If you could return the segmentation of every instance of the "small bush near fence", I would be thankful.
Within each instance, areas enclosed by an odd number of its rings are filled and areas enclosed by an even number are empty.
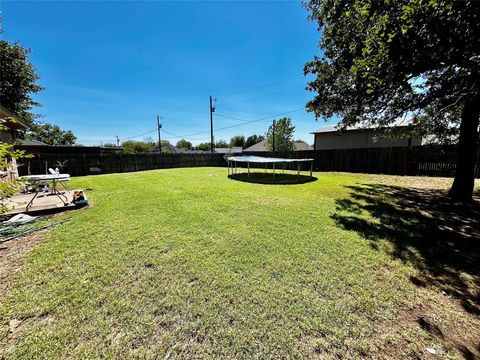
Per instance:
[[[410,147],[376,148],[279,152],[251,152],[243,154],[272,157],[293,158],[314,158],[314,171],[335,171],[405,175],[419,175],[452,177],[455,173],[456,151],[455,146],[416,146]],[[222,167],[227,165],[223,154],[208,154],[147,154],[125,155],[116,154],[96,155],[79,154],[71,155],[37,155],[33,158],[22,160],[19,169],[20,175],[35,174],[43,174],[50,168],[55,168],[58,163],[63,164],[62,172],[77,176],[97,174],[126,172],[181,167]],[[476,177],[480,178],[480,163],[476,165]],[[251,167],[261,167],[265,166],[251,164]],[[286,165],[287,170],[292,165]]]

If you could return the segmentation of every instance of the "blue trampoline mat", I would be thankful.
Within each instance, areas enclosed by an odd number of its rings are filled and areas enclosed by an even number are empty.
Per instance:
[[[282,163],[305,162],[312,162],[315,160],[310,158],[304,159],[299,159],[279,158],[267,157],[253,156],[247,155],[245,156],[236,156],[228,157],[227,159],[228,161],[254,163]]]

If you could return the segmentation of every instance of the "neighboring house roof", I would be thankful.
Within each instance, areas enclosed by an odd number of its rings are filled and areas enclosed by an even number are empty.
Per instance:
[[[1,105],[0,106],[0,119],[5,119],[8,124],[9,127],[15,129],[24,129],[28,128],[27,124],[10,110],[5,107]]]
[[[249,151],[255,152],[256,151],[266,151],[266,141],[265,139],[243,150],[246,152]]]
[[[233,147],[231,148],[215,148],[213,153],[222,154],[236,153],[240,153],[243,151],[242,147]],[[211,150],[199,150],[193,149],[191,150],[186,150],[182,151],[183,153],[196,154],[201,154],[205,153],[206,154],[211,153]]]
[[[162,151],[163,151],[167,150],[172,152],[173,153],[179,153],[181,152],[180,149],[175,146],[171,144],[162,144]],[[159,152],[158,146],[157,148],[152,149],[151,153],[158,154]]]
[[[245,152],[263,152],[267,151],[266,148],[266,140],[264,139],[258,143],[251,146],[243,150]],[[313,150],[313,147],[303,141],[295,141],[294,144],[295,151],[298,151]]]
[[[346,127],[343,131],[348,131],[369,130],[374,130],[380,128],[370,124],[358,123],[354,125]],[[326,125],[315,131],[311,132],[311,134],[322,133],[328,133],[335,132],[339,131],[338,124],[332,125]],[[405,127],[411,124],[411,122],[408,118],[408,120],[398,120],[386,126],[386,128]]]
[[[233,147],[231,148],[215,148],[214,151],[216,153],[224,154],[233,153],[242,153],[243,150],[242,147]]]
[[[220,154],[239,153],[243,151],[242,147],[234,147],[230,148],[215,148],[214,151],[215,153]],[[198,150],[194,149],[190,150],[185,150],[183,148],[181,152],[191,154],[201,154],[205,153],[206,154],[211,153],[211,150]]]
[[[311,132],[311,134],[321,133],[325,133],[334,132],[338,131],[337,126],[338,125],[327,125],[315,131]]]
[[[313,147],[305,142],[303,141],[298,141],[294,142],[295,151],[304,151],[313,150]]]
[[[49,146],[49,145],[37,140],[29,139],[22,139],[24,140],[19,140],[19,145],[30,146]]]
[[[210,150],[206,151],[207,150],[197,150],[193,149],[191,150],[187,150],[183,151],[183,153],[196,154],[200,154],[208,152],[210,152]]]

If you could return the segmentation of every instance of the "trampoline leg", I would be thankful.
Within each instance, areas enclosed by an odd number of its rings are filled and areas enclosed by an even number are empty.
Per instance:
[[[313,165],[313,161],[311,162],[310,171],[310,179],[312,179]]]
[[[237,174],[237,163],[235,160],[235,174]]]
[[[267,171],[267,163],[265,163],[265,174]]]
[[[248,178],[250,178],[250,162],[247,162],[248,172]]]
[[[273,163],[273,182],[275,182],[275,163]]]
[[[300,167],[300,163],[298,163],[297,168],[297,183],[299,181]]]

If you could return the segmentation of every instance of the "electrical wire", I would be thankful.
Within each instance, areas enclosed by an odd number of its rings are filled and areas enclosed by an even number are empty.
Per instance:
[[[216,96],[228,96],[250,92],[260,89],[268,87],[296,78],[305,75],[302,73],[295,75],[278,81],[263,85],[245,90],[237,92],[225,93],[221,93]]]
[[[298,88],[298,86],[292,86],[281,90],[266,94],[250,98],[233,101],[231,102],[221,103],[222,106],[226,106],[243,102],[251,101],[262,98],[277,94],[289,91],[290,90],[296,88]]]
[[[140,134],[133,136],[125,138],[121,138],[118,140],[123,141],[128,140],[140,137],[157,131],[157,129],[153,129],[153,130]]]
[[[228,116],[219,114],[216,114],[216,116],[242,121],[244,123],[240,124],[232,125],[214,129],[215,131],[216,132],[244,125],[250,123],[259,122],[272,119],[273,118],[278,116],[285,115],[300,111],[306,109],[303,107],[301,108],[296,109],[286,112],[280,113],[265,117],[253,120],[242,119]],[[204,131],[190,134],[182,135],[183,136],[176,135],[175,138],[183,138],[188,139],[192,136],[210,133],[210,130],[206,131]]]
[[[187,106],[182,108],[179,110],[177,110],[173,111],[173,114],[178,113],[191,108],[195,105],[201,101],[205,100],[205,98],[203,97],[201,98]],[[184,113],[184,115],[182,115],[175,117],[169,119],[172,121],[177,120],[179,119],[195,113],[189,112],[188,113]],[[167,112],[167,114],[172,114],[172,112]]]
[[[214,129],[216,132],[233,128],[247,124],[269,120],[278,116],[286,115],[300,111],[306,109],[303,107],[297,109],[264,117],[257,119],[252,120],[229,116],[229,115],[216,114],[216,116],[228,119],[240,121],[243,122],[240,124],[232,125]],[[190,137],[198,135],[206,134],[210,133],[210,130],[193,133],[181,135],[178,135],[165,130],[161,130],[165,133],[172,136],[169,138],[163,138],[171,140],[181,138],[194,141],[199,140],[205,140],[203,139],[193,139]],[[155,128],[154,130],[130,137],[121,139],[122,141],[127,140],[146,135],[153,132],[158,131]]]
[[[277,81],[241,91],[228,93],[222,93],[218,96],[228,96],[246,93],[268,87],[303,76],[303,72],[302,73]],[[222,105],[229,105],[242,102],[249,101],[273,95],[279,93],[287,91],[295,87],[293,86],[288,88],[262,95],[246,99],[237,100],[232,102],[228,102]],[[133,139],[153,133],[157,131],[157,128],[135,135],[117,139],[120,141],[124,141]],[[225,115],[215,114],[218,116],[225,118],[242,121],[246,124],[263,120],[265,118],[252,120],[241,119]],[[202,97],[188,105],[177,110],[174,110],[173,113],[177,113],[191,108],[205,99]],[[173,134],[164,130],[162,131],[176,138],[183,138],[196,135],[209,133],[210,131],[199,132],[182,136]],[[197,115],[199,114],[190,112],[168,120],[177,120],[192,115]],[[214,131],[218,131],[235,127],[234,125],[216,129]],[[86,143],[94,143],[98,141],[94,140],[87,140],[78,142]],[[292,113],[290,111],[285,113],[277,114],[266,118],[266,119],[284,114]],[[291,111],[294,112],[302,109]],[[104,142],[101,139],[100,142]]]
[[[285,115],[303,110],[306,108],[302,107],[297,109],[282,113],[277,114],[262,118],[254,120],[243,119],[235,117],[220,114],[216,114],[216,116],[217,116],[229,119],[241,121],[247,123],[257,122],[271,119],[271,118],[283,115]],[[215,129],[218,130],[220,129]]]

